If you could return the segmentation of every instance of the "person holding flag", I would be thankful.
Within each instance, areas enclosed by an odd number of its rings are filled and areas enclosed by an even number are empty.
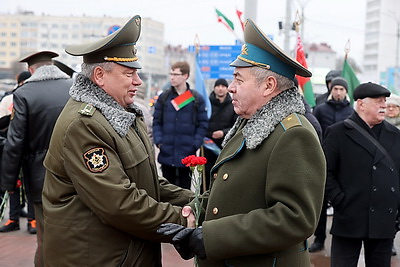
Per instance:
[[[192,90],[187,82],[190,74],[190,65],[186,62],[177,62],[171,66],[170,77],[171,87],[160,95],[155,105],[153,121],[153,133],[154,143],[160,150],[158,157],[158,161],[161,165],[162,175],[169,180],[169,182],[177,185],[183,188],[190,189],[191,184],[190,173],[190,169],[183,165],[181,160],[190,155],[195,154],[202,144],[208,128],[208,118],[204,98],[196,90]]]

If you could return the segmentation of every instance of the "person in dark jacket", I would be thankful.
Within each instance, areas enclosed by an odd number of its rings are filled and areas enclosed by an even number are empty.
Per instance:
[[[205,102],[202,96],[194,90],[190,89],[189,84],[186,82],[189,77],[190,71],[190,65],[185,61],[175,63],[171,66],[170,75],[171,88],[160,94],[156,103],[153,118],[153,133],[154,143],[160,150],[158,157],[158,161],[161,165],[162,175],[172,183],[186,189],[190,189],[191,185],[190,173],[190,169],[182,164],[181,160],[190,155],[195,154],[202,144],[207,131],[208,123],[207,112],[205,106]]]
[[[327,127],[337,122],[342,121],[350,116],[354,111],[353,107],[350,105],[349,98],[347,94],[348,84],[344,78],[340,77],[337,77],[331,80],[330,87],[330,94],[326,102],[319,105],[314,108],[313,113],[321,125],[323,136],[327,128]],[[326,237],[327,211],[328,207],[328,203],[325,198],[316,230],[314,234],[315,238],[309,249],[310,252],[316,252],[320,251],[324,249],[324,244]]]
[[[344,78],[340,77],[336,77],[331,81],[330,88],[331,92],[326,102],[319,105],[314,108],[313,113],[318,120],[321,126],[323,133],[324,134],[327,127],[335,123],[343,120],[349,117],[354,111],[353,107],[350,104],[349,98],[347,94],[348,84]]]
[[[364,246],[364,254],[366,266],[390,267],[392,242],[397,231],[396,226],[400,211],[400,176],[399,172],[400,152],[400,131],[396,127],[385,121],[386,97],[390,96],[390,91],[379,85],[371,82],[360,84],[353,93],[356,110],[350,117],[327,128],[323,145],[327,163],[327,183],[326,187],[327,197],[334,209],[332,228],[331,267],[357,266],[361,247]]]
[[[57,57],[57,53],[49,51],[40,51],[25,56],[19,61],[28,63],[28,70],[33,74],[13,95],[13,109],[6,142],[3,150],[1,184],[2,189],[10,192],[14,192],[17,178],[21,168],[24,176],[26,195],[29,201],[33,201],[35,213],[37,232],[37,240],[38,246],[35,257],[35,266],[43,266],[42,247],[43,215],[42,206],[42,192],[45,173],[45,169],[43,166],[43,161],[47,151],[53,128],[58,117],[69,97],[68,93],[69,89],[72,84],[72,79],[57,67],[53,65],[52,58]]]
[[[232,99],[228,92],[228,84],[226,80],[221,78],[222,79],[217,79],[214,85],[214,88],[209,97],[211,105],[212,111],[211,118],[210,116],[206,137],[210,139],[221,149],[223,140],[226,135],[235,122],[237,117],[237,115],[234,111],[232,103]],[[210,171],[216,160],[218,156],[217,152],[204,147],[204,156],[208,159],[205,168],[205,180],[206,184],[205,186],[206,190],[209,189],[210,181]]]
[[[341,71],[337,70],[332,70],[328,72],[325,78],[327,92],[317,96],[316,99],[316,106],[318,105],[326,102],[331,92],[331,86],[330,84],[332,80],[333,79],[341,76]]]
[[[11,194],[9,194],[9,220],[0,228],[0,232],[8,232],[18,230],[20,229],[19,221],[20,217],[27,217],[28,222],[27,229],[30,234],[36,234],[36,227],[35,220],[34,209],[32,201],[26,201],[25,192],[22,185],[23,178],[20,171],[19,179],[17,181],[18,184],[16,190]],[[24,84],[25,80],[31,77],[31,73],[28,71],[22,71],[17,77],[17,87],[1,99],[0,104],[0,127],[2,134],[7,135],[7,131],[10,121],[11,113],[13,105],[12,98],[13,100],[13,93]],[[26,203],[27,205],[27,214],[23,209]],[[1,160],[1,155],[0,156],[0,162]]]

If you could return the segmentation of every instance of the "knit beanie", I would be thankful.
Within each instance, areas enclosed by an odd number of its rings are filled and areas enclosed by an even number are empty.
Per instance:
[[[214,85],[214,87],[219,86],[217,85],[222,85],[226,87],[228,87],[228,84],[226,80],[222,78],[221,78],[217,80],[216,81]]]
[[[340,77],[335,77],[337,78],[332,79],[330,86],[330,90],[332,90],[333,87],[337,85],[343,86],[347,92],[348,88],[348,84],[346,80],[344,78]]]

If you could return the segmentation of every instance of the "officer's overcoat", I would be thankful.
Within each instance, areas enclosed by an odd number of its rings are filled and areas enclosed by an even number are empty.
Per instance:
[[[170,184],[164,179],[158,178],[154,157],[154,151],[148,137],[141,112],[133,107],[129,112],[116,108],[111,111],[106,111],[111,107],[116,105],[101,89],[96,87],[83,77],[78,76],[71,94],[80,94],[80,90],[93,91],[94,98],[103,102],[94,101],[93,105],[70,99],[63,110],[55,127],[49,150],[45,159],[46,175],[43,197],[43,203],[45,220],[44,239],[45,266],[161,266],[161,257],[160,236],[155,233],[161,223],[172,222],[185,225],[185,219],[180,214],[181,208],[173,205],[185,205],[192,195],[191,191],[182,189]]]
[[[251,118],[252,122],[243,120],[237,128],[233,127],[234,134],[227,142],[211,172],[211,176],[214,180],[211,189],[204,222],[202,226],[207,259],[201,262],[201,266],[213,267],[222,266],[246,267],[251,266],[300,266],[309,266],[310,262],[306,241],[315,229],[321,207],[325,181],[325,159],[316,133],[309,121],[302,115],[293,113],[274,126],[266,139],[262,133],[268,126],[268,120],[277,113],[283,114],[291,109],[284,103],[281,107],[274,102],[275,107],[265,110],[264,115]],[[294,96],[286,96],[282,102],[291,105],[300,105],[300,100],[293,103]],[[254,140],[258,145],[250,145]]]

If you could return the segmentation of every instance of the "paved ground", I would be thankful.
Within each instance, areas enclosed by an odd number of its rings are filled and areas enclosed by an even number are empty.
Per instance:
[[[22,218],[20,224],[21,230],[8,233],[0,233],[0,267],[28,267],[33,266],[33,259],[36,247],[36,235],[31,235],[27,232],[26,223],[26,219]],[[182,260],[171,245],[167,244],[162,244],[163,254],[163,267],[193,267],[194,265],[193,260],[186,261]],[[330,236],[329,234],[325,244],[326,248],[327,249],[320,252],[311,254],[312,267],[330,267]],[[400,267],[400,263],[399,256],[392,256],[392,267]],[[396,249],[400,254],[400,238],[396,238],[395,243]],[[363,257],[360,257],[358,267],[364,267],[364,262]],[[331,221],[331,216],[328,219],[328,226]],[[310,238],[310,245],[313,238]],[[3,224],[5,220],[2,221],[1,224]]]

